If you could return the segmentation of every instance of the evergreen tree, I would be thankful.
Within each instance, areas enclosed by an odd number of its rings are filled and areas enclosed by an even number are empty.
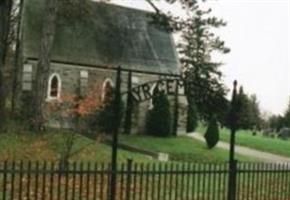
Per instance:
[[[284,125],[289,128],[290,128],[290,98],[289,101],[288,106],[284,115]]]
[[[242,85],[239,90],[239,92],[237,96],[237,100],[239,103],[240,109],[238,113],[238,119],[237,124],[238,128],[243,129],[249,129],[251,130],[259,128],[261,120],[259,107],[256,96],[254,95],[249,96],[245,93],[244,92]]]
[[[221,78],[222,74],[219,68],[221,63],[213,61],[211,57],[212,52],[218,52],[224,54],[229,52],[229,50],[225,45],[223,41],[212,32],[212,29],[222,27],[226,25],[225,21],[215,18],[217,17],[209,17],[211,10],[203,11],[197,6],[196,6],[186,22],[181,35],[182,39],[178,46],[179,53],[181,54],[181,61],[183,69],[185,72],[185,76],[187,80],[188,90],[187,92],[188,98],[195,102],[198,108],[199,114],[204,118],[208,120],[211,115],[219,113],[226,109],[226,102],[225,98],[226,90]]]
[[[251,95],[249,99],[250,100],[250,104],[251,110],[250,108],[252,115],[252,119],[253,121],[252,120],[253,127],[251,128],[257,129],[261,129],[262,125],[262,119],[260,110],[256,95]]]
[[[179,2],[187,15],[186,17],[175,16],[172,14],[159,9],[155,4],[153,0],[146,0],[156,12],[153,16],[153,20],[159,27],[172,32],[177,32],[181,34],[181,40],[178,44],[178,50],[181,56],[180,60],[181,62],[185,77],[187,81],[187,96],[190,101],[194,101],[197,107],[200,116],[208,120],[213,113],[217,114],[219,120],[223,118],[227,109],[228,102],[225,97],[227,91],[222,81],[222,74],[219,67],[222,64],[218,61],[213,61],[211,56],[214,51],[223,54],[227,53],[231,50],[225,46],[225,42],[219,37],[214,34],[213,29],[226,26],[226,23],[222,20],[211,16],[212,9],[205,10],[201,9],[199,1],[195,0],[188,1],[180,0],[167,0],[168,3],[172,4]]]
[[[241,129],[248,129],[249,127],[250,118],[249,115],[250,110],[249,109],[249,104],[248,99],[244,91],[242,86],[240,86],[238,95],[237,96],[237,101],[239,102],[240,108],[239,113],[238,111],[238,116],[237,127]]]
[[[158,136],[163,137],[167,137],[171,135],[171,118],[170,107],[169,102],[165,93],[163,92],[158,92],[158,94],[155,94],[153,98],[153,109],[148,111],[147,115],[146,124],[146,133],[150,135]]]
[[[286,127],[290,128],[290,99],[288,105],[288,106],[284,114],[285,115],[274,115],[270,116],[270,118],[268,120],[269,127],[277,132],[279,132],[281,128]]]
[[[215,116],[211,117],[208,127],[204,136],[208,147],[210,149],[212,148],[218,143],[219,139],[219,130],[217,121]]]
[[[196,128],[198,124],[198,115],[196,106],[194,101],[190,100],[188,100],[189,104],[188,106],[187,117],[186,132],[189,133],[195,131]]]
[[[269,117],[268,122],[270,128],[274,131],[279,132],[280,130],[284,125],[283,126],[284,121],[284,117],[280,115],[273,115]]]
[[[115,124],[120,124],[119,122],[121,121],[123,112],[124,105],[122,99],[119,106],[120,111],[120,115],[118,119],[116,118],[115,107],[114,103],[115,91],[112,85],[107,83],[104,89],[103,105],[102,108],[95,113],[89,118],[89,122],[88,123],[91,130],[93,131],[97,130],[102,133],[111,134],[116,126],[118,126]]]
[[[114,125],[116,120],[115,118],[113,100],[112,102],[108,102],[104,104],[103,108],[101,110],[98,114],[98,119],[97,117],[98,125],[99,130],[103,133],[111,134],[114,128],[113,123]]]

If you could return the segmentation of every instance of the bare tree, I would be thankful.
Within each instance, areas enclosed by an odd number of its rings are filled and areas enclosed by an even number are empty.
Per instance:
[[[2,129],[4,124],[5,118],[5,103],[6,95],[4,83],[4,74],[3,74],[5,63],[6,52],[7,48],[7,44],[9,29],[10,12],[12,3],[11,0],[1,0],[0,3],[0,129]]]
[[[56,25],[57,11],[58,5],[58,0],[45,0],[45,7],[42,30],[42,34],[39,53],[39,57],[36,72],[36,77],[34,85],[34,89],[33,100],[34,113],[32,121],[32,127],[34,131],[38,132],[42,130],[44,125],[44,110],[45,96],[46,92],[45,88],[47,88],[48,79],[50,68],[50,64],[51,52],[53,44],[55,32]]]
[[[38,65],[37,63],[36,77],[33,97],[33,101],[34,115],[32,121],[32,127],[34,131],[38,132],[42,130],[45,122],[44,113],[45,98],[48,79],[50,69],[51,51],[52,50],[55,33],[56,26],[61,24],[63,20],[71,22],[69,23],[74,23],[80,20],[84,20],[88,19],[92,11],[88,0],[45,0],[45,7],[40,47]]]
[[[11,85],[11,109],[12,113],[15,113],[19,96],[19,92],[21,84],[20,85],[21,75],[21,71],[22,65],[20,52],[21,46],[21,27],[23,4],[24,0],[14,0],[11,13],[10,32],[9,37],[10,35],[10,46],[15,48],[13,52],[14,53],[13,62],[13,67],[9,70],[11,71],[10,75]]]

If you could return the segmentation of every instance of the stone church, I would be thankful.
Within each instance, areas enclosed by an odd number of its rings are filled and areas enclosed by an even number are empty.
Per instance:
[[[60,24],[57,24],[51,59],[51,69],[48,84],[48,88],[44,88],[47,92],[47,102],[60,98],[63,93],[74,93],[87,94],[90,85],[95,84],[105,86],[109,84],[114,87],[116,76],[116,67],[121,65],[122,69],[132,70],[132,85],[138,85],[150,81],[159,79],[164,74],[170,74],[179,75],[180,71],[180,66],[172,35],[153,24],[148,12],[119,6],[107,3],[91,2],[93,9],[93,15],[91,19],[84,23],[80,21],[72,23],[70,20],[62,19]],[[35,74],[39,50],[44,6],[44,0],[24,0],[24,4],[21,25],[21,62],[23,63],[22,80],[22,92],[31,92]],[[140,103],[134,110],[132,121],[133,127],[132,133],[143,133],[144,129],[146,114],[150,101]],[[184,129],[185,125],[186,111],[186,104],[185,97],[179,97],[179,127]],[[122,84],[121,88],[124,92],[127,89],[128,71],[122,73]],[[126,95],[122,98],[126,103]]]

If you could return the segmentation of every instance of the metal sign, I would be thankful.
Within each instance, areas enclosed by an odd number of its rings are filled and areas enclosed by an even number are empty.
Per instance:
[[[160,92],[164,92],[169,95],[175,95],[177,89],[178,91],[178,95],[185,95],[185,87],[184,80],[180,79],[164,78],[166,79],[161,79],[149,82],[144,83],[135,87],[131,88],[131,90],[124,93],[131,93],[133,102],[137,103],[145,101],[151,99],[154,95],[154,91]]]

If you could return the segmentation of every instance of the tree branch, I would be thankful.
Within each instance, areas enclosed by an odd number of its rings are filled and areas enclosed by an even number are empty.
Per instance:
[[[154,9],[156,13],[160,13],[160,9],[150,0],[146,0],[147,3]]]

